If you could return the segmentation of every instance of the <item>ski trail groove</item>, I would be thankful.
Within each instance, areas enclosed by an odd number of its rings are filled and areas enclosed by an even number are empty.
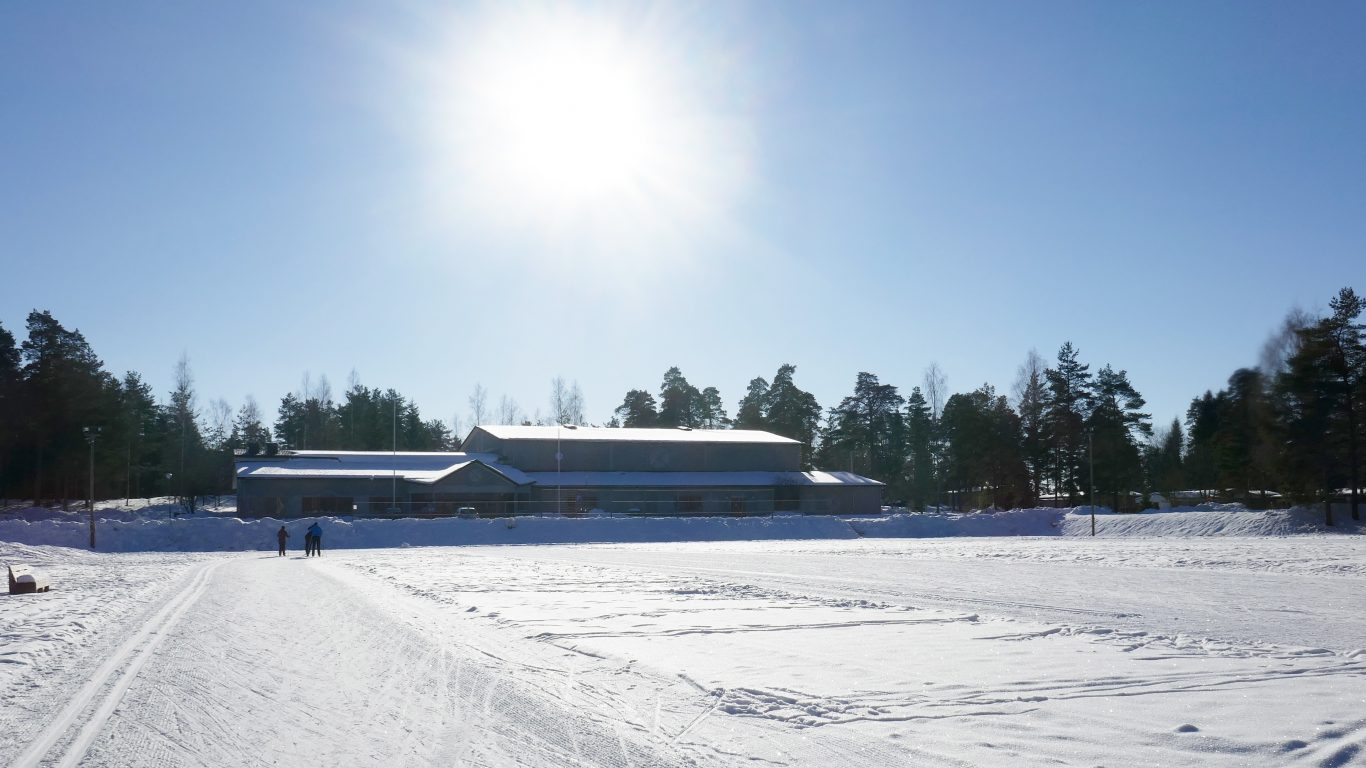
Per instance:
[[[111,654],[61,711],[16,759],[13,768],[35,768],[43,762],[55,745],[79,723],[83,714],[107,686],[112,686],[92,714],[88,716],[58,764],[64,768],[78,763],[103,725],[107,722],[147,659],[185,612],[205,591],[210,573],[220,565],[219,561],[199,565],[186,585],[168,599],[156,613],[145,622]]]

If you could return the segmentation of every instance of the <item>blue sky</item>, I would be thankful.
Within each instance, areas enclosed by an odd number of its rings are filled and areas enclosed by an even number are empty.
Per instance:
[[[112,371],[139,370],[164,396],[177,358],[188,353],[202,399],[256,397],[269,414],[306,371],[342,390],[352,368],[368,386],[393,386],[414,397],[428,417],[466,417],[474,384],[544,412],[552,376],[580,382],[592,421],[605,421],[629,388],[657,390],[663,370],[676,364],[696,386],[718,386],[732,412],[748,381],[789,362],[824,407],[838,403],[865,369],[908,392],[937,361],[955,392],[990,382],[1005,392],[1031,347],[1050,359],[1070,339],[1092,365],[1127,369],[1161,425],[1257,356],[1261,343],[1291,307],[1320,310],[1342,285],[1366,289],[1366,11],[1363,3],[1015,3],[438,4],[410,3],[10,3],[0,6],[0,323],[21,337],[27,311],[41,307],[84,333]],[[645,72],[642,177],[585,201],[577,190],[490,186],[511,178],[479,88],[499,93],[508,71],[543,54],[541,37],[563,27],[572,41],[609,39],[614,72]]]

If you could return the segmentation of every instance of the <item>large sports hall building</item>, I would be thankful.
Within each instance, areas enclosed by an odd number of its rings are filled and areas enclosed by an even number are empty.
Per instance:
[[[461,452],[389,452],[277,451],[236,457],[236,480],[239,515],[288,518],[308,515],[407,516],[617,513],[651,515],[807,513],[812,514],[865,514],[879,511],[883,486],[879,482],[847,472],[803,471],[799,442],[763,431],[532,426],[479,426],[470,431]]]

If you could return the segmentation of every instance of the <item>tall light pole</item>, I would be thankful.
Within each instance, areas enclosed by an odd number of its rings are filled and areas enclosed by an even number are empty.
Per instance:
[[[391,509],[397,513],[399,511],[396,487],[397,469],[397,411],[398,397],[395,391],[393,402],[392,441],[391,482]]]
[[[88,503],[90,546],[92,550],[96,548],[96,533],[94,509],[94,448],[100,432],[101,427],[84,427],[83,433],[90,447],[89,456],[89,484]]]
[[[1090,471],[1090,492],[1091,534],[1094,538],[1096,534],[1095,507],[1094,503],[1095,497],[1094,460],[1093,435],[1093,430],[1088,430],[1088,447]]]

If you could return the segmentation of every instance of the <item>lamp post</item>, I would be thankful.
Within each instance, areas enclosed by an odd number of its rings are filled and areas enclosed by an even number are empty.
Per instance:
[[[89,470],[88,503],[90,547],[93,551],[96,547],[96,533],[94,509],[94,448],[100,432],[101,427],[83,427],[83,433],[90,447],[89,454]]]
[[[1090,471],[1090,494],[1091,534],[1094,538],[1096,534],[1095,509],[1094,501],[1095,495],[1094,460],[1093,435],[1093,430],[1088,430],[1088,448]]]
[[[396,392],[393,402],[392,437],[391,480],[391,505],[390,509],[396,513],[400,510],[397,495],[397,414],[398,397]]]

